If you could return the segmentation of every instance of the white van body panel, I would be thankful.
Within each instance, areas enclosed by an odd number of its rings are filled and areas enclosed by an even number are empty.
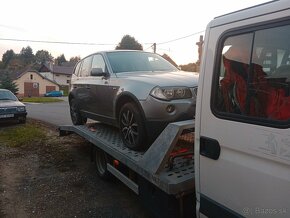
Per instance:
[[[272,22],[281,18],[290,17],[290,0],[286,1],[278,1],[219,17],[214,20],[209,24],[206,32],[205,45],[203,54],[201,71],[199,79],[199,88],[196,111],[195,142],[196,189],[197,197],[197,214],[201,206],[201,200],[202,196],[207,199],[216,203],[236,216],[255,217],[265,216],[274,217],[290,217],[290,129],[286,128],[282,129],[222,119],[215,116],[212,111],[210,101],[216,51],[221,35],[227,31],[242,28],[246,28],[251,26],[268,22]],[[214,160],[200,155],[200,136],[218,140],[221,150],[218,160]]]

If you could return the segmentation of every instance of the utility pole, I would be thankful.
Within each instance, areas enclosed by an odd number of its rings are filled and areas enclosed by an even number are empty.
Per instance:
[[[156,43],[153,43],[153,52],[156,53]]]
[[[203,43],[204,43],[203,36],[204,35],[200,35],[199,42],[196,43],[196,44],[198,47],[198,61],[196,62],[197,66],[197,71],[199,72],[200,65],[202,53]]]

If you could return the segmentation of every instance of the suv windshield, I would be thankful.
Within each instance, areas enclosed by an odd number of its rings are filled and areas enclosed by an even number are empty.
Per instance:
[[[8,91],[4,90],[0,90],[0,100],[10,100],[17,101],[17,97],[11,92],[7,90]]]
[[[170,63],[160,56],[155,54],[143,52],[133,51],[126,51],[124,52],[108,52],[107,55],[111,66],[114,73],[130,72],[143,71],[152,71],[150,72],[159,71],[175,71],[179,70]]]

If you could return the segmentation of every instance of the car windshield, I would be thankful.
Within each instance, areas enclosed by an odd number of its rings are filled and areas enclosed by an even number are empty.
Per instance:
[[[178,69],[169,62],[160,56],[156,54],[143,52],[133,51],[125,51],[123,52],[108,52],[107,55],[111,66],[114,73],[130,72],[143,71],[148,71],[152,72],[157,71],[178,71]]]
[[[11,92],[7,90],[0,90],[0,100],[10,100],[17,101],[17,97]]]

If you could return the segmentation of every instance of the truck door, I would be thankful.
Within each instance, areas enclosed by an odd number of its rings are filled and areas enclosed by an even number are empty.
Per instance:
[[[234,27],[232,31],[228,31],[229,26],[218,26],[209,30],[209,37],[206,48],[206,65],[202,68],[201,85],[197,109],[196,144],[195,152],[197,177],[198,181],[196,186],[199,212],[209,217],[290,217],[290,90],[290,22],[289,17],[278,22],[271,20],[271,24],[240,28]]]

